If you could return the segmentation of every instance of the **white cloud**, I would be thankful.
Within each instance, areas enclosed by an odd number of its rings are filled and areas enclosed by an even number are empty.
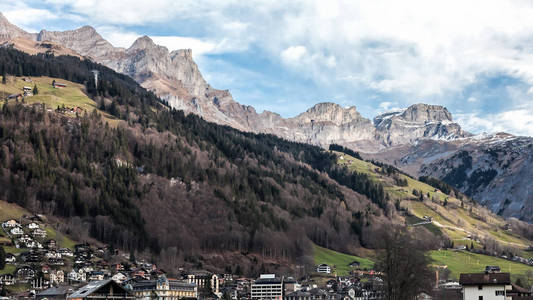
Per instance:
[[[477,98],[472,96],[468,98],[467,101],[467,102],[472,103],[473,103],[477,102]]]
[[[290,64],[294,64],[300,62],[300,61],[304,55],[306,55],[307,49],[303,46],[290,46],[282,51],[281,54],[281,58],[285,63]]]
[[[476,133],[485,132],[489,133],[508,132],[518,135],[533,136],[533,114],[531,113],[532,109],[517,109],[513,110],[509,110],[493,114],[476,113],[458,114],[455,116],[457,121],[462,125],[465,130]]]

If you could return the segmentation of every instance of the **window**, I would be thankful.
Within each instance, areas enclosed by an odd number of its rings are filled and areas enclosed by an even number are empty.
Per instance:
[[[497,290],[496,292],[495,290],[495,295],[498,296],[503,296],[505,295],[505,291],[501,290]]]
[[[478,298],[479,300],[483,300],[483,296],[479,296]]]
[[[483,286],[482,285],[478,285],[478,290],[482,290],[483,288]],[[481,299],[480,298],[480,300],[481,300]]]

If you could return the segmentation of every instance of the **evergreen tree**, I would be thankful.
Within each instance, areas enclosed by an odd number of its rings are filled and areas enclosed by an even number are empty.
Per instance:
[[[474,249],[474,245],[472,241],[471,244],[470,249]]]
[[[129,261],[133,263],[135,263],[136,259],[135,257],[134,250],[131,250],[130,252]]]
[[[38,89],[36,85],[34,85],[33,92],[34,95],[37,95],[38,93]]]
[[[5,266],[5,262],[6,254],[3,247],[4,246],[0,246],[0,270],[3,270]]]
[[[517,278],[515,282],[515,285],[522,287],[523,287],[522,282],[520,278]]]

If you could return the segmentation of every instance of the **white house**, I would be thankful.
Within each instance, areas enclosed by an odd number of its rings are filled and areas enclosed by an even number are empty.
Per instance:
[[[23,230],[19,227],[13,227],[10,231],[11,235],[20,235],[24,234]]]
[[[116,274],[112,276],[112,280],[113,280],[118,283],[121,283],[125,281],[128,277],[122,273],[119,272],[117,273]]]
[[[17,221],[13,219],[6,221],[2,224],[4,226],[2,227],[11,228],[19,225]]]
[[[52,258],[61,259],[62,257],[63,256],[59,253],[55,251],[49,251],[45,253],[45,257],[49,259]]]
[[[70,271],[67,276],[68,280],[73,281],[78,281],[79,279],[78,272],[77,272],[73,269],[72,271],[71,269],[71,273]]]
[[[463,300],[510,300],[513,298],[507,295],[512,289],[510,273],[500,273],[498,272],[494,273],[486,272],[484,273],[478,273],[460,274],[460,280],[459,282],[462,286]]]
[[[54,271],[50,272],[50,282],[53,283],[59,284],[64,283],[64,271],[60,270],[56,270],[58,271]]]
[[[320,273],[324,273],[329,274],[331,273],[331,269],[329,265],[325,264],[321,264],[316,267],[316,272]]]
[[[33,229],[38,229],[39,227],[39,225],[37,223],[33,222],[30,223],[26,226],[30,229],[35,230]]]
[[[10,253],[7,253],[5,257],[5,262],[8,263],[12,264],[16,262],[16,256]]]
[[[34,230],[33,229],[32,235],[35,237],[41,238],[45,238],[47,234],[47,232],[45,230],[38,228]]]
[[[58,254],[59,252],[62,256],[73,257],[73,253],[72,250],[71,250],[67,248],[62,248],[58,250]]]

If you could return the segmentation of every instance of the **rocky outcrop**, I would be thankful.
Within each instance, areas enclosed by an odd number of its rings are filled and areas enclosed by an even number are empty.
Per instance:
[[[389,146],[412,143],[423,138],[429,139],[452,140],[470,135],[463,131],[459,124],[453,122],[452,114],[443,106],[423,104],[415,104],[401,111],[391,112],[380,115],[374,118],[374,123],[379,133],[380,138],[383,143]]]

